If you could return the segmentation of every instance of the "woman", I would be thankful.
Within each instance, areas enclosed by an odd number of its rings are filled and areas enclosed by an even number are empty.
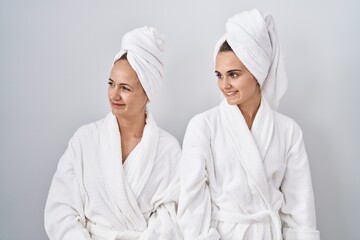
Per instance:
[[[316,228],[314,201],[309,166],[300,128],[293,120],[277,112],[276,108],[287,87],[287,81],[272,17],[268,15],[263,15],[256,9],[233,16],[227,21],[226,33],[219,41],[215,49],[215,72],[218,79],[218,87],[226,99],[217,107],[196,116],[190,121],[184,139],[181,163],[181,175],[178,220],[185,240],[204,239],[252,239],[256,240],[261,239],[319,239],[319,233]]]
[[[50,188],[45,210],[45,225],[47,233],[50,239],[59,240],[72,240],[93,239],[97,240],[134,239],[178,239],[177,225],[172,221],[176,219],[175,206],[178,197],[176,188],[175,175],[177,164],[181,151],[179,144],[175,138],[157,126],[150,112],[146,107],[147,102],[151,101],[163,78],[163,70],[162,55],[164,43],[160,35],[154,28],[142,27],[129,32],[122,39],[121,51],[116,55],[109,79],[108,96],[112,111],[103,119],[80,128],[73,136],[66,151],[60,160]]]

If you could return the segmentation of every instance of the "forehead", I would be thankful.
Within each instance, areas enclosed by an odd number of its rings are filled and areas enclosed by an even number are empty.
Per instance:
[[[112,68],[110,76],[111,79],[117,83],[125,83],[133,86],[140,85],[140,82],[137,75],[135,71],[128,62],[127,60],[120,60],[116,62]]]
[[[216,61],[215,65],[216,71],[222,72],[225,71],[225,72],[232,69],[242,69],[245,67],[238,57],[237,57],[235,53],[231,51],[225,51],[227,52],[222,52],[218,53],[217,58],[216,56]]]

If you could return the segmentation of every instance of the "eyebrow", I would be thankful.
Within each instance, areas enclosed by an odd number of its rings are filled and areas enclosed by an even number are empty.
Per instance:
[[[237,72],[237,71],[241,72],[243,70],[239,69],[233,69],[229,70],[225,73]],[[217,74],[221,74],[219,71],[215,70],[216,75]]]
[[[228,70],[227,73],[238,71],[242,72],[241,71],[243,70],[237,69],[231,69],[233,70]]]
[[[131,88],[132,88],[134,87],[130,85],[125,83],[120,83],[120,86],[127,86]],[[109,77],[109,81],[114,82],[116,82],[110,78]]]

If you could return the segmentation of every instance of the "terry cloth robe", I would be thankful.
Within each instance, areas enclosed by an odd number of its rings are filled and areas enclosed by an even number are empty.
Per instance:
[[[50,240],[92,240],[173,239],[179,239],[175,209],[178,196],[178,187],[176,181],[176,173],[181,151],[179,144],[175,138],[157,126],[150,113],[148,113],[142,138],[123,164],[121,150],[120,134],[116,118],[113,114],[109,113],[106,118],[79,128],[70,141],[66,151],[60,160],[51,185],[45,209],[45,227]]]
[[[225,100],[217,107],[196,116],[190,121],[184,139],[181,163],[181,172],[180,195],[178,213],[178,221],[185,240],[249,239],[254,240],[282,239],[315,240],[319,239],[319,233],[316,229],[315,211],[312,186],[307,155],[299,126],[291,119],[273,110],[263,97],[260,106],[250,131],[238,106],[230,105]]]

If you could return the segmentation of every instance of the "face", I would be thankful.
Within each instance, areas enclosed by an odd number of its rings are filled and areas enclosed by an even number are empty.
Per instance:
[[[225,52],[221,52],[217,55],[216,60],[216,68],[215,73],[218,79],[218,86],[221,91],[230,105],[236,105],[240,106],[252,101],[254,98],[258,97],[260,87],[257,83],[257,81],[247,68],[243,64],[233,51],[227,51]]]
[[[109,79],[108,97],[109,99],[112,112],[116,117],[121,118],[130,118],[139,116],[139,114],[145,114],[145,107],[148,100],[147,96],[140,82],[136,73],[128,62],[127,60],[118,60],[114,65],[111,72]]]

